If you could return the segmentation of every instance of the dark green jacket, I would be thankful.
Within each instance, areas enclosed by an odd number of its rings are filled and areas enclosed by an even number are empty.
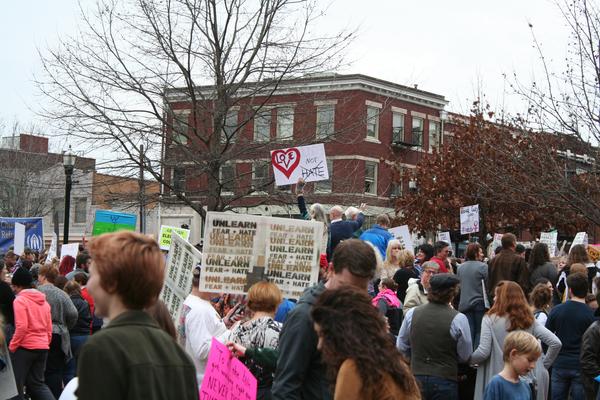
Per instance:
[[[174,340],[158,326],[150,316],[142,311],[127,311],[116,318],[105,328],[91,336],[83,347],[79,356],[77,370],[79,381],[76,393],[79,400],[126,400],[165,400],[169,399],[198,400],[198,390],[195,369],[192,361]]]

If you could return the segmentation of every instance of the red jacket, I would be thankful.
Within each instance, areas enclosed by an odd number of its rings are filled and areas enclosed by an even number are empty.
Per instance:
[[[449,272],[447,266],[446,268],[446,264],[440,259],[434,256],[429,260],[436,262],[439,266],[439,273],[447,273]]]
[[[86,286],[81,291],[81,295],[88,303],[90,307],[90,313],[92,317],[92,321],[90,323],[90,332],[92,331],[92,327],[95,307],[94,306],[94,301],[92,297],[89,293]]]
[[[13,304],[15,317],[15,331],[9,346],[9,351],[14,352],[20,347],[31,350],[40,349],[48,351],[52,337],[52,325],[50,304],[46,301],[46,296],[41,292],[35,289],[23,289],[16,297]]]

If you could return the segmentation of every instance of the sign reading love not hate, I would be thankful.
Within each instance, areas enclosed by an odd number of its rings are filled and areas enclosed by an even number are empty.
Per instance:
[[[306,182],[320,181],[329,179],[327,164],[324,146],[323,143],[319,144],[282,149],[271,151],[271,161],[273,168],[275,180],[275,185],[280,186],[294,184],[302,177]]]

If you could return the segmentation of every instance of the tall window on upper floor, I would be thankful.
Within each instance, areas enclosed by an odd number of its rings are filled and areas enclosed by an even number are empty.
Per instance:
[[[404,137],[405,115],[401,113],[392,112],[392,142],[397,143],[404,142]]]
[[[429,149],[431,152],[434,148],[438,148],[440,143],[440,123],[436,121],[429,121]]]
[[[219,177],[221,186],[221,193],[228,194],[233,194],[235,189],[235,183],[236,179],[235,174],[235,164],[227,163],[222,165],[221,164]]]
[[[254,141],[270,141],[271,117],[271,109],[263,110],[256,113],[254,117]]]
[[[252,187],[255,191],[260,192],[267,192],[268,187],[267,187],[270,181],[269,176],[269,172],[270,164],[265,161],[257,161],[252,164]]]
[[[335,104],[328,104],[326,105],[321,105],[317,106],[316,121],[316,139],[325,139],[330,137],[334,135],[335,113]]]
[[[333,173],[333,160],[329,159],[327,159],[327,166],[328,170],[329,178],[328,180],[320,181],[316,181],[315,184],[315,192],[318,193],[331,193],[332,191]]]
[[[85,223],[87,219],[87,198],[75,198],[74,201],[74,223]]]
[[[415,117],[413,115],[412,120],[412,143],[416,145],[422,146],[423,144],[423,138],[424,122],[423,118]]]
[[[365,164],[365,193],[368,194],[377,195],[377,175],[378,163],[374,162],[370,162],[366,161]]]
[[[59,223],[63,223],[64,219],[64,198],[57,198],[53,199],[53,214],[56,213],[58,214],[58,219]]]
[[[172,116],[172,141],[178,144],[184,145],[188,143],[189,131],[190,126],[189,122],[190,110],[174,110]]]
[[[277,107],[277,129],[276,136],[278,140],[293,140],[294,116],[294,108],[286,106],[287,107]]]
[[[239,136],[238,123],[238,109],[230,109],[227,113],[225,119],[221,139],[222,144],[223,143],[227,142],[228,139],[230,143],[235,143],[237,134]]]
[[[380,111],[379,108],[371,106],[367,106],[367,130],[366,134],[367,138],[378,139],[379,129],[379,115]]]
[[[173,177],[172,182],[173,190],[177,192],[184,192],[185,190],[185,168],[179,167],[175,167],[173,170]]]

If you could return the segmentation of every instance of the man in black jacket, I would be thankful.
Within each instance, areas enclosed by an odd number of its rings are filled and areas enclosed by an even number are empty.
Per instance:
[[[325,284],[321,283],[307,290],[300,299],[296,307],[290,312],[281,332],[279,342],[279,356],[272,391],[273,400],[331,400],[330,384],[326,379],[325,367],[321,364],[320,354],[317,350],[317,338],[310,315],[311,309],[318,298],[325,290],[338,288],[344,286],[352,286],[360,288],[366,291],[369,282],[373,277],[376,266],[376,258],[373,248],[361,240],[349,239],[339,244],[333,254],[333,274]]]
[[[583,335],[580,354],[580,363],[582,375],[582,381],[584,388],[586,400],[596,400],[596,394],[598,390],[598,383],[593,379],[600,376],[600,321],[596,321],[590,325]],[[596,299],[600,301],[600,291],[596,295]],[[598,319],[598,311],[595,315]]]

